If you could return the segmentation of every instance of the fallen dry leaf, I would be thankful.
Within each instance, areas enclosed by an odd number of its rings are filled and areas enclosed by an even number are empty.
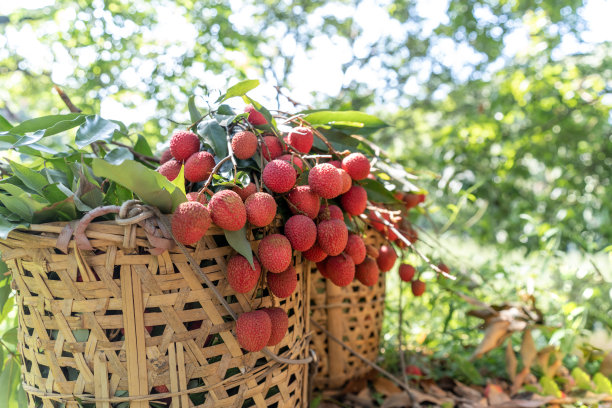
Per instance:
[[[403,392],[398,394],[395,394],[385,399],[381,407],[382,408],[403,408],[410,407],[413,405],[410,397],[407,393]]]
[[[358,399],[359,398],[372,400],[371,393],[368,387],[366,387],[360,391],[357,395]]]
[[[512,346],[512,341],[510,337],[507,341],[506,350],[506,369],[510,379],[513,381],[516,377],[516,372],[518,363]]]
[[[458,395],[468,399],[476,402],[481,400],[483,396],[480,392],[456,380],[455,382],[454,392]]]
[[[385,396],[389,396],[403,392],[400,388],[391,381],[383,377],[379,377],[373,382],[373,386],[375,390]]]
[[[503,390],[500,385],[494,384],[488,384],[485,390],[485,395],[487,398],[489,405],[493,405],[505,403],[505,402],[510,400],[510,398]]]
[[[441,398],[448,397],[448,396],[447,392],[442,389],[432,380],[425,380],[420,382],[420,385],[423,389],[425,393]]]
[[[523,365],[525,367],[531,368],[537,354],[536,347],[531,333],[531,329],[527,329],[523,335],[520,353]]]
[[[472,360],[480,357],[489,351],[494,349],[501,345],[504,340],[509,334],[508,329],[510,325],[510,322],[505,320],[498,320],[491,323],[486,329],[485,334],[483,339],[474,352],[472,356]]]
[[[608,377],[612,375],[612,352],[609,352],[604,358],[600,366],[599,370],[604,376]]]
[[[490,404],[489,408],[536,408],[541,406],[545,406],[547,404],[547,400],[510,400],[499,404],[491,405]]]

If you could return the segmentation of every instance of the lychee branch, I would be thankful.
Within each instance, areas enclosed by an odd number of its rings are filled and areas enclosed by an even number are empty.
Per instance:
[[[210,184],[211,184],[215,174],[217,174],[217,173],[223,164],[224,163],[232,158],[232,156],[228,155],[217,163],[211,172],[203,187],[199,190],[196,200],[199,200],[201,195],[206,191],[207,191]]]

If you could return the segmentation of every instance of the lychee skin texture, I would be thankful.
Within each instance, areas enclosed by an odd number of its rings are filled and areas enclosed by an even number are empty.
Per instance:
[[[267,277],[267,282],[269,290],[277,297],[282,299],[291,296],[294,292],[297,286],[297,274],[293,266],[289,264],[289,267],[284,271],[280,273],[274,273],[268,272]]]
[[[287,196],[287,198],[290,203],[289,208],[293,214],[303,214],[312,219],[316,218],[320,209],[320,197],[311,190],[309,186],[296,186],[291,190]]]
[[[353,180],[361,180],[366,178],[370,173],[370,163],[366,156],[361,153],[351,153],[342,160],[342,168],[350,175]]]
[[[338,170],[342,177],[343,185],[342,189],[341,194],[345,194],[348,190],[349,191],[352,185],[352,180],[350,176],[346,171],[342,169],[338,169]]]
[[[199,241],[206,233],[211,223],[211,218],[207,209],[204,205],[198,202],[188,201],[178,205],[173,215],[171,223],[172,233],[177,240],[184,245],[191,245]]]
[[[170,141],[170,150],[172,155],[177,161],[182,162],[188,159],[193,154],[200,150],[200,142],[198,137],[195,133],[187,131],[180,131],[173,134]]]
[[[197,192],[191,192],[186,195],[188,201],[197,201],[206,206],[207,202],[207,199],[205,194],[204,193],[200,194]],[[199,194],[199,198],[198,200],[198,196]]]
[[[329,206],[322,205],[319,214],[319,218],[322,220],[335,219],[343,221],[344,217],[342,210],[338,206],[334,205],[327,205]]]
[[[368,217],[371,221],[370,223],[373,228],[382,233],[385,229],[385,225],[382,221],[380,217],[377,216],[374,212],[370,211],[368,215]]]
[[[324,278],[328,278],[328,276],[326,268],[326,262],[324,261],[319,261],[321,262],[316,262],[316,267],[317,269]]]
[[[274,234],[264,237],[260,242],[258,250],[258,257],[262,265],[272,273],[280,273],[286,270],[290,266],[292,257],[292,250],[290,242],[284,235],[278,234]]]
[[[399,275],[401,280],[405,282],[409,282],[412,281],[415,275],[416,270],[415,269],[412,265],[408,264],[401,264],[399,267]]]
[[[418,194],[408,193],[403,195],[403,201],[407,209],[410,209],[417,206],[419,203],[420,198]]]
[[[444,263],[440,263],[437,265],[439,269],[448,274],[450,271],[449,267],[445,264]]]
[[[355,277],[355,265],[351,257],[343,253],[339,255],[329,257],[326,261],[326,272],[330,280],[336,285],[342,287],[349,285]]]
[[[377,263],[379,268],[382,272],[386,272],[391,270],[397,259],[397,255],[395,251],[392,247],[387,245],[382,245],[379,250],[379,256],[377,259]]]
[[[208,207],[210,211],[213,222],[221,228],[230,231],[236,231],[241,229],[246,223],[247,218],[245,205],[239,195],[233,191],[229,190],[223,190],[214,194],[210,200]]]
[[[185,179],[191,182],[197,182],[204,181],[208,178],[216,163],[212,154],[202,151],[203,152],[198,152],[190,156],[185,163],[185,169],[184,171]]]
[[[230,286],[236,293],[246,293],[255,288],[261,274],[261,267],[256,258],[253,259],[254,267],[252,269],[247,259],[241,255],[234,255],[227,261],[227,279]]]
[[[311,248],[315,243],[317,236],[317,228],[314,222],[309,217],[302,215],[294,215],[288,219],[284,227],[284,234],[290,242],[293,249],[300,251],[305,251]]]
[[[309,185],[312,191],[324,198],[329,199],[337,197],[341,193],[343,184],[341,175],[333,165],[327,163],[323,163],[315,166],[310,170],[308,180]]]
[[[322,250],[329,255],[334,256],[338,255],[345,249],[348,239],[348,230],[345,224],[339,220],[333,219],[320,222],[317,227],[317,241]]]
[[[247,118],[248,122],[253,125],[257,126],[258,125],[264,125],[268,123],[266,119],[263,114],[258,111],[257,110],[252,104],[247,104],[249,105],[245,106],[244,112],[248,113],[249,114]]]
[[[277,158],[283,154],[283,147],[279,139],[275,136],[263,136],[263,144],[261,148],[262,154],[265,159],[269,161]]]
[[[341,204],[343,209],[348,213],[354,216],[362,214],[365,210],[367,203],[367,194],[366,190],[362,187],[358,185],[353,185],[346,193],[341,196]]]
[[[273,220],[276,215],[277,205],[274,199],[270,194],[263,192],[256,192],[248,197],[244,203],[246,208],[247,216],[247,220],[253,225],[257,227],[263,227],[269,225]]]
[[[232,191],[236,192],[241,198],[244,202],[251,195],[255,193],[257,189],[256,185],[252,182],[246,186],[242,188],[241,188],[237,186],[232,187]]]
[[[172,154],[169,148],[162,152],[162,154],[160,158],[160,164],[163,164],[174,158],[173,157]]]
[[[292,163],[301,171],[303,171],[303,163],[301,159],[296,156],[292,156],[291,154],[284,154],[280,156],[277,159],[287,161],[288,163]]]
[[[305,250],[302,254],[307,260],[318,263],[324,260],[327,256],[327,254],[321,249],[319,245],[315,242],[315,243],[311,248],[306,251]]]
[[[179,175],[182,165],[183,164],[175,160],[170,160],[162,165],[156,170],[161,174],[166,177],[169,181],[173,181]]]
[[[341,162],[337,160],[335,160],[327,162],[332,165],[338,169],[340,169],[342,168],[342,164]]]
[[[236,321],[236,335],[238,342],[242,348],[250,352],[261,351],[267,344],[271,336],[272,325],[271,320],[268,314],[261,309],[241,314]]]
[[[264,184],[272,191],[276,193],[282,193],[287,192],[292,189],[296,182],[297,174],[293,167],[288,162],[280,160],[273,160],[265,166],[262,176]]]
[[[374,286],[378,281],[380,273],[379,269],[375,260],[369,257],[360,264],[356,266],[355,276],[363,285],[368,286]]]
[[[425,292],[426,286],[425,282],[422,281],[417,279],[417,280],[412,281],[411,286],[412,292],[414,296],[420,296]]]
[[[288,144],[290,145],[300,152],[305,154],[311,151],[314,139],[312,130],[309,128],[300,126],[295,128],[288,134],[287,139]]]
[[[255,153],[258,146],[257,138],[253,132],[247,131],[240,131],[235,134],[232,139],[231,143],[234,154],[238,159],[248,159],[252,157]]]
[[[261,309],[267,313],[270,318],[271,322],[271,334],[270,339],[267,344],[267,346],[274,346],[280,343],[287,333],[289,322],[287,313],[282,309],[278,307],[270,307],[270,308]]]
[[[356,266],[357,265],[361,264],[364,260],[366,256],[366,251],[365,244],[363,240],[359,235],[350,233],[348,236],[347,244],[344,250],[344,252],[350,256],[353,260]]]

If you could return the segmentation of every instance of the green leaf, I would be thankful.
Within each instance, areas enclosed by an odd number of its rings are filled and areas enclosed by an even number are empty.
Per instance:
[[[2,339],[4,343],[16,346],[17,344],[17,336],[18,330],[17,332],[17,327],[13,327],[7,331],[3,334]]]
[[[109,205],[117,205],[119,206],[126,201],[133,199],[133,195],[131,191],[123,186],[113,181],[110,185],[103,198],[105,203]]]
[[[29,223],[21,222],[12,222],[1,216],[0,217],[0,239],[7,239],[8,235],[12,230],[21,228],[25,229],[29,228]]]
[[[27,192],[16,186],[9,184],[0,184],[0,189],[3,189],[11,194],[11,196],[0,194],[0,200],[4,205],[8,209],[13,213],[17,214],[23,221],[32,222],[33,212],[41,210],[49,203],[41,197],[28,194]],[[39,198],[45,202],[38,201],[33,198]]]
[[[182,202],[186,201],[185,194],[162,175],[159,173],[135,161],[125,161],[120,165],[113,165],[102,159],[96,158],[92,160],[92,166],[93,172],[96,176],[110,179],[132,191],[143,201],[148,204],[155,206],[165,213],[170,213]]]
[[[56,221],[69,221],[77,218],[77,209],[75,205],[75,195],[69,197],[62,201],[54,203],[39,210],[35,211],[32,215],[32,222],[35,223],[51,222]]]
[[[368,200],[375,202],[384,203],[396,203],[397,201],[391,192],[385,188],[383,184],[376,180],[366,179],[359,182],[366,191],[368,196]]]
[[[104,119],[97,115],[87,116],[85,123],[78,129],[75,141],[78,148],[83,148],[94,142],[102,140],[106,141],[110,141],[115,131],[119,129],[119,125],[111,121]]]
[[[42,174],[31,169],[16,162],[12,161],[10,163],[11,168],[13,171],[14,175],[18,177],[27,187],[41,194],[42,194],[44,188],[48,185],[48,181],[46,179]]]
[[[610,380],[604,375],[599,372],[594,375],[593,380],[596,386],[596,392],[602,394],[612,395],[612,384]]]
[[[90,330],[84,329],[77,329],[72,331],[73,334],[77,342],[87,342],[90,334]]]
[[[8,120],[1,115],[0,116],[0,131],[6,131],[10,130],[13,127]]]
[[[57,115],[50,115],[24,121],[20,124],[10,129],[11,134],[24,135],[27,133],[34,132],[39,130],[46,129],[44,136],[50,136],[80,125],[85,115],[77,113],[69,113],[71,114]]]
[[[228,242],[232,248],[247,259],[252,268],[254,268],[252,248],[249,242],[246,237],[246,226],[241,229],[237,231],[230,231],[224,230],[224,233]]]
[[[591,390],[591,382],[590,378],[588,374],[578,367],[576,367],[572,370],[571,374],[575,381],[577,387],[584,390]]]
[[[4,402],[0,405],[8,407],[10,402],[13,400],[13,393],[17,388],[19,380],[20,370],[19,364],[17,362],[14,358],[9,358],[6,365],[0,374],[0,401]]]
[[[188,103],[188,107],[190,115],[191,122],[194,123],[198,121],[202,116],[200,112],[198,110],[195,104],[195,96],[193,95],[189,97]]]
[[[340,129],[346,129],[355,134],[370,134],[389,125],[377,117],[358,111],[319,111],[308,113],[303,119],[313,125],[328,125]]]
[[[220,96],[215,103],[220,103],[224,101],[233,97],[243,96],[244,95],[251,90],[255,88],[260,84],[259,80],[246,80],[236,84],[229,88],[225,94]]]
[[[542,376],[539,381],[542,388],[542,395],[548,395],[553,396],[557,398],[561,398],[562,394],[554,380],[551,378],[546,376]]]
[[[135,143],[134,147],[134,151],[135,151],[141,154],[149,156],[154,156],[154,155],[145,137],[139,134],[138,134],[136,143]]]
[[[134,156],[130,150],[124,147],[119,147],[114,149],[109,152],[104,156],[104,160],[112,164],[116,165],[120,164],[126,160],[133,160]]]
[[[216,156],[220,158],[224,158],[228,155],[227,138],[226,132],[219,124],[216,120],[210,120],[199,123],[198,127],[198,132],[213,149]]]
[[[7,280],[5,284],[2,286],[0,286],[0,311],[3,308],[12,291],[10,285]]]
[[[183,193],[184,194],[186,194],[185,187],[185,181],[184,170],[185,166],[183,165],[182,165],[179,173],[175,179],[171,181],[171,183],[180,189]]]

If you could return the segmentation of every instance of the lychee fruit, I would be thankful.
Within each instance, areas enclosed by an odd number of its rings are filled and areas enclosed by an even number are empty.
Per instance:
[[[179,204],[173,214],[171,224],[173,234],[177,241],[185,245],[191,245],[199,241],[206,233],[211,223],[211,218],[207,209],[204,205],[198,202],[189,201]]]
[[[246,207],[247,219],[251,224],[257,227],[263,227],[269,225],[273,220],[276,215],[277,205],[274,199],[270,194],[263,192],[256,192],[248,197],[244,203],[245,207]]]
[[[315,242],[315,243],[311,248],[306,251],[305,250],[302,254],[307,260],[318,263],[319,262],[323,261],[327,256],[327,254],[321,249],[319,245]]]
[[[415,275],[416,270],[415,270],[414,266],[413,266],[409,264],[401,264],[399,267],[399,275],[401,280],[407,282],[408,282],[412,281]]]
[[[424,292],[426,288],[426,284],[422,281],[417,279],[412,281],[411,286],[412,292],[414,296],[421,296]]]
[[[206,206],[207,202],[207,199],[205,194],[204,193],[200,194],[197,192],[191,192],[186,194],[187,200],[190,201],[197,201]]]
[[[288,144],[295,148],[298,151],[305,154],[311,150],[313,143],[314,139],[312,130],[309,128],[300,126],[293,128],[291,132],[288,133],[287,140]]]
[[[258,257],[262,265],[271,272],[276,273],[280,273],[286,270],[291,263],[292,255],[292,250],[290,242],[284,235],[278,234],[272,234],[263,238],[259,244],[258,251]]]
[[[368,214],[368,218],[371,220],[370,224],[373,228],[379,232],[383,232],[385,229],[385,225],[380,217],[373,212],[371,210]]]
[[[342,177],[343,185],[341,193],[342,194],[346,193],[351,188],[352,184],[352,180],[350,176],[346,171],[342,169],[338,169],[338,171],[341,175]]]
[[[236,192],[241,198],[244,202],[251,195],[257,191],[257,189],[256,185],[252,182],[251,181],[248,185],[242,188],[237,186],[232,187],[232,191]]]
[[[341,203],[342,207],[345,211],[351,215],[356,216],[361,214],[365,211],[367,203],[367,194],[366,190],[362,187],[358,185],[353,185],[346,193],[341,196]]]
[[[375,260],[369,257],[367,257],[362,263],[356,266],[355,276],[363,285],[368,286],[374,286],[378,281],[380,273],[379,269]]]
[[[284,234],[290,242],[293,249],[300,251],[305,251],[311,248],[314,244],[317,238],[317,228],[313,220],[306,216],[302,215],[294,215],[288,219],[284,227]]]
[[[249,123],[255,126],[260,125],[264,125],[268,123],[267,120],[262,113],[257,110],[252,104],[249,104],[245,106],[244,112],[248,113],[247,119]]]
[[[213,222],[221,228],[230,231],[236,231],[241,229],[246,223],[247,218],[245,205],[239,195],[233,191],[229,190],[223,190],[214,194],[211,198],[208,207],[210,211]]]
[[[440,270],[448,274],[450,273],[450,271],[449,267],[445,264],[441,262],[437,265]]]
[[[173,181],[179,174],[181,170],[182,164],[176,160],[170,160],[158,167],[157,171],[164,176],[170,181]]]
[[[420,377],[423,376],[423,372],[420,369],[420,368],[414,365],[409,365],[405,367],[405,372],[407,375]]]
[[[331,281],[336,285],[341,287],[349,285],[353,280],[355,276],[355,265],[351,257],[344,253],[342,253],[336,256],[331,256],[326,259],[326,273]]]
[[[353,260],[356,266],[357,265],[361,264],[364,260],[366,256],[366,251],[365,244],[363,240],[359,235],[351,233],[348,236],[347,244],[344,250],[344,252],[350,256]]]
[[[289,324],[288,314],[282,309],[278,307],[270,307],[270,308],[261,309],[267,313],[270,318],[271,322],[271,335],[269,340],[266,346],[274,346],[280,343],[285,336],[287,332]]]
[[[287,269],[280,273],[276,273],[268,272],[267,277],[267,282],[269,290],[277,297],[282,299],[288,297],[293,294],[297,286],[297,274],[293,266],[289,265]]]
[[[239,316],[236,322],[236,335],[238,342],[242,348],[250,352],[260,351],[266,346],[270,339],[271,335],[272,325],[271,320],[268,314],[262,310],[256,310],[244,313]]]
[[[320,197],[311,190],[309,186],[296,186],[288,193],[287,198],[289,202],[289,208],[293,214],[303,214],[313,219],[317,217],[320,207]]]
[[[335,256],[340,254],[346,246],[348,239],[348,230],[344,222],[334,219],[333,219],[320,222],[317,227],[317,241],[322,250],[329,255]]]
[[[214,156],[207,152],[204,151],[195,153],[189,157],[185,163],[185,169],[184,171],[185,179],[191,182],[198,182],[206,180],[215,166]]]
[[[255,154],[258,144],[257,138],[253,132],[249,131],[241,131],[234,134],[231,143],[234,154],[238,159],[249,159]]]
[[[297,174],[294,168],[288,162],[280,160],[273,160],[264,167],[262,176],[264,184],[272,191],[276,193],[285,193],[292,189],[296,182]]]
[[[337,197],[341,193],[343,185],[342,176],[333,165],[326,163],[322,163],[315,166],[309,171],[308,182],[312,191],[324,198],[329,199]]]
[[[200,150],[200,141],[198,137],[195,133],[187,131],[179,131],[174,133],[170,141],[170,150],[172,155],[177,161],[182,162],[188,159],[193,154]]]
[[[326,262],[324,261],[319,261],[321,262],[316,262],[316,267],[317,269],[324,278],[328,278],[328,276],[326,268]]]
[[[327,163],[332,165],[338,169],[341,169],[342,167],[342,163],[338,160],[328,161]]]
[[[236,293],[246,293],[255,288],[259,279],[261,272],[261,266],[256,258],[253,259],[254,267],[253,269],[247,260],[244,256],[236,254],[230,258],[227,263],[227,279],[230,286]]]
[[[344,215],[342,211],[338,206],[334,205],[322,205],[318,215],[321,220],[335,219],[343,221],[344,219]]]
[[[342,160],[342,168],[350,175],[353,180],[361,180],[366,178],[370,173],[370,163],[366,156],[361,153],[351,153]]]
[[[160,160],[160,164],[163,164],[174,158],[173,157],[172,154],[169,148],[165,150],[162,153]]]
[[[379,251],[377,248],[370,244],[366,245],[366,251],[367,255],[375,259],[377,259],[379,256]]]
[[[263,144],[261,147],[262,154],[265,159],[269,161],[277,158],[282,155],[283,151],[283,147],[279,139],[275,136],[263,136]]]
[[[408,193],[403,195],[403,201],[407,209],[410,209],[417,206],[419,203],[420,198],[418,194]]]
[[[297,156],[289,154],[284,154],[280,156],[277,159],[287,161],[288,163],[292,163],[301,171],[303,171],[303,163],[301,159]]]
[[[387,245],[382,245],[379,250],[379,256],[377,259],[377,263],[380,270],[384,272],[391,270],[397,259],[397,255],[395,251],[391,246]]]
[[[377,180],[376,176],[373,174],[371,173],[370,172],[366,178],[372,180]]]

